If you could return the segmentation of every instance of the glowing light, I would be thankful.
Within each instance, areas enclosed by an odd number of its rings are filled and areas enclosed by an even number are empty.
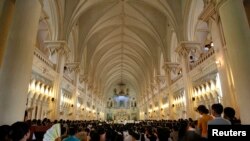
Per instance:
[[[219,91],[219,94],[222,98],[223,94],[221,88],[221,83],[219,73],[217,73],[216,76],[216,83],[217,81],[216,86],[217,87]]]
[[[82,105],[80,103],[77,103],[77,108],[78,108]]]
[[[44,92],[45,94],[45,95],[49,96],[49,90],[48,89],[50,88],[46,87]]]
[[[36,86],[35,87],[35,91],[40,94],[40,82],[37,82]]]
[[[162,105],[163,110],[164,109],[169,107],[169,103],[165,103],[167,104]]]
[[[40,93],[43,94],[45,93],[44,89],[44,85],[45,84],[41,85],[40,89]]]
[[[155,107],[154,109],[155,111],[160,109],[158,108],[160,107]]]
[[[31,84],[31,88],[30,86],[31,91],[33,91],[34,92],[36,87],[35,84],[35,80],[33,80]]]
[[[222,66],[221,65],[221,62],[218,60],[215,61],[215,62],[218,67]]]

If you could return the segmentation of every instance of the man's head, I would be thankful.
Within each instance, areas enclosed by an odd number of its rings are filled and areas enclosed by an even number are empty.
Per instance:
[[[11,125],[12,130],[11,132],[11,136],[13,140],[14,141],[18,141],[22,139],[27,140],[30,136],[30,128],[28,124],[24,122],[17,122]]]
[[[214,104],[211,106],[212,110],[212,115],[215,116],[221,116],[222,112],[223,112],[223,108],[222,104],[218,103]]]
[[[206,107],[205,105],[199,105],[196,110],[198,112],[201,114],[208,114],[209,112],[209,111]]]
[[[225,107],[224,110],[224,118],[231,119],[235,117],[235,110],[231,107]]]

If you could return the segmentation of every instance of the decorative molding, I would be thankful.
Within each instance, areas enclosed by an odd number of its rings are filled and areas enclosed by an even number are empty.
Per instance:
[[[200,52],[201,52],[201,44],[199,42],[191,41],[181,41],[175,51],[181,56],[186,57],[190,52],[190,51],[194,50]]]
[[[210,16],[211,17],[216,13],[214,4],[213,3],[209,3],[204,9],[201,14],[200,13],[199,19],[205,21],[205,22],[209,20]]]
[[[173,72],[175,74],[179,71],[181,70],[180,64],[179,63],[171,62],[165,62],[163,68],[164,69],[168,72]]]
[[[75,87],[73,84],[73,80],[68,78],[66,78],[68,77],[64,75],[63,79],[62,80],[62,85],[61,83],[62,88],[64,88],[65,89],[73,92]]]
[[[179,55],[184,56],[188,55],[191,50],[199,50],[200,52],[201,46],[199,42],[191,41],[181,41],[175,51],[179,54]]]
[[[166,80],[166,76],[162,75],[156,75],[156,79],[157,83],[164,84]]]
[[[87,75],[80,75],[79,78],[79,82],[82,83],[83,82],[87,83],[88,81]]]
[[[217,70],[217,66],[215,62],[215,56],[213,56],[207,59],[207,60],[200,64],[195,68],[189,72],[189,74],[192,79],[192,81],[195,81],[205,76],[214,72],[215,72],[219,71]]]
[[[49,60],[47,56],[42,53],[38,48],[35,48],[34,55],[33,63],[36,62],[36,61],[41,63],[45,65],[43,66],[46,66],[46,69],[48,67],[54,69],[55,69],[55,65]]]
[[[197,66],[201,64],[210,58],[215,56],[215,52],[214,48],[211,48],[207,53],[203,53],[201,57],[196,61],[192,64],[190,66],[191,71],[193,69]]]
[[[33,63],[32,67],[32,71],[44,77],[49,80],[53,81],[58,74],[55,70],[55,65],[40,52],[36,49],[34,52]]]
[[[188,49],[189,50],[199,48],[201,47],[200,43],[195,41],[181,41],[179,44],[179,45],[184,47]]]
[[[181,78],[174,82],[172,82],[174,83],[170,86],[172,91],[174,92],[182,88],[184,88],[184,81],[182,76]]]
[[[80,63],[78,62],[74,62],[72,63],[66,63],[65,65],[71,74],[73,70],[75,72],[77,72],[75,73],[80,72]]]
[[[44,41],[45,46],[49,49],[50,53],[53,54],[56,52],[60,54],[62,54],[69,55],[67,54],[71,51],[70,50],[67,46],[67,43],[64,41]]]

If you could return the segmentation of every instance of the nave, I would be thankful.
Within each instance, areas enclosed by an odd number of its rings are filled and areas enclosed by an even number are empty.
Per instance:
[[[211,116],[213,104],[220,103],[225,107],[231,107],[236,110],[235,117],[240,120],[242,124],[250,124],[249,106],[250,92],[249,81],[250,64],[249,60],[250,52],[249,46],[250,42],[250,34],[249,30],[250,12],[249,0],[177,0],[173,1],[169,0],[25,0],[25,2],[18,0],[1,0],[0,5],[0,47],[0,125],[11,125],[19,121],[28,121],[50,119],[51,122],[58,121],[81,121],[112,122],[117,123],[126,121],[130,123],[138,121],[162,121],[166,122],[181,119],[185,120],[191,118],[197,122],[201,115],[196,111],[199,105],[205,105]]]

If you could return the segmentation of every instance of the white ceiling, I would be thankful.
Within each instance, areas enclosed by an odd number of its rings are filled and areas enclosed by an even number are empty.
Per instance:
[[[88,84],[93,86],[92,87],[97,94],[103,95],[112,94],[114,87],[116,87],[119,82],[123,81],[130,90],[131,94],[141,94],[150,87],[155,75],[160,71],[160,57],[162,54],[165,58],[169,58],[167,55],[169,51],[167,47],[169,43],[167,41],[168,32],[178,26],[181,18],[182,0],[65,0],[64,2],[60,1],[57,1],[60,13],[65,15],[60,19],[63,23],[61,35],[60,38],[68,38],[73,28],[78,27],[78,39],[76,44],[75,42],[75,61],[81,62],[81,73],[88,77]]]

